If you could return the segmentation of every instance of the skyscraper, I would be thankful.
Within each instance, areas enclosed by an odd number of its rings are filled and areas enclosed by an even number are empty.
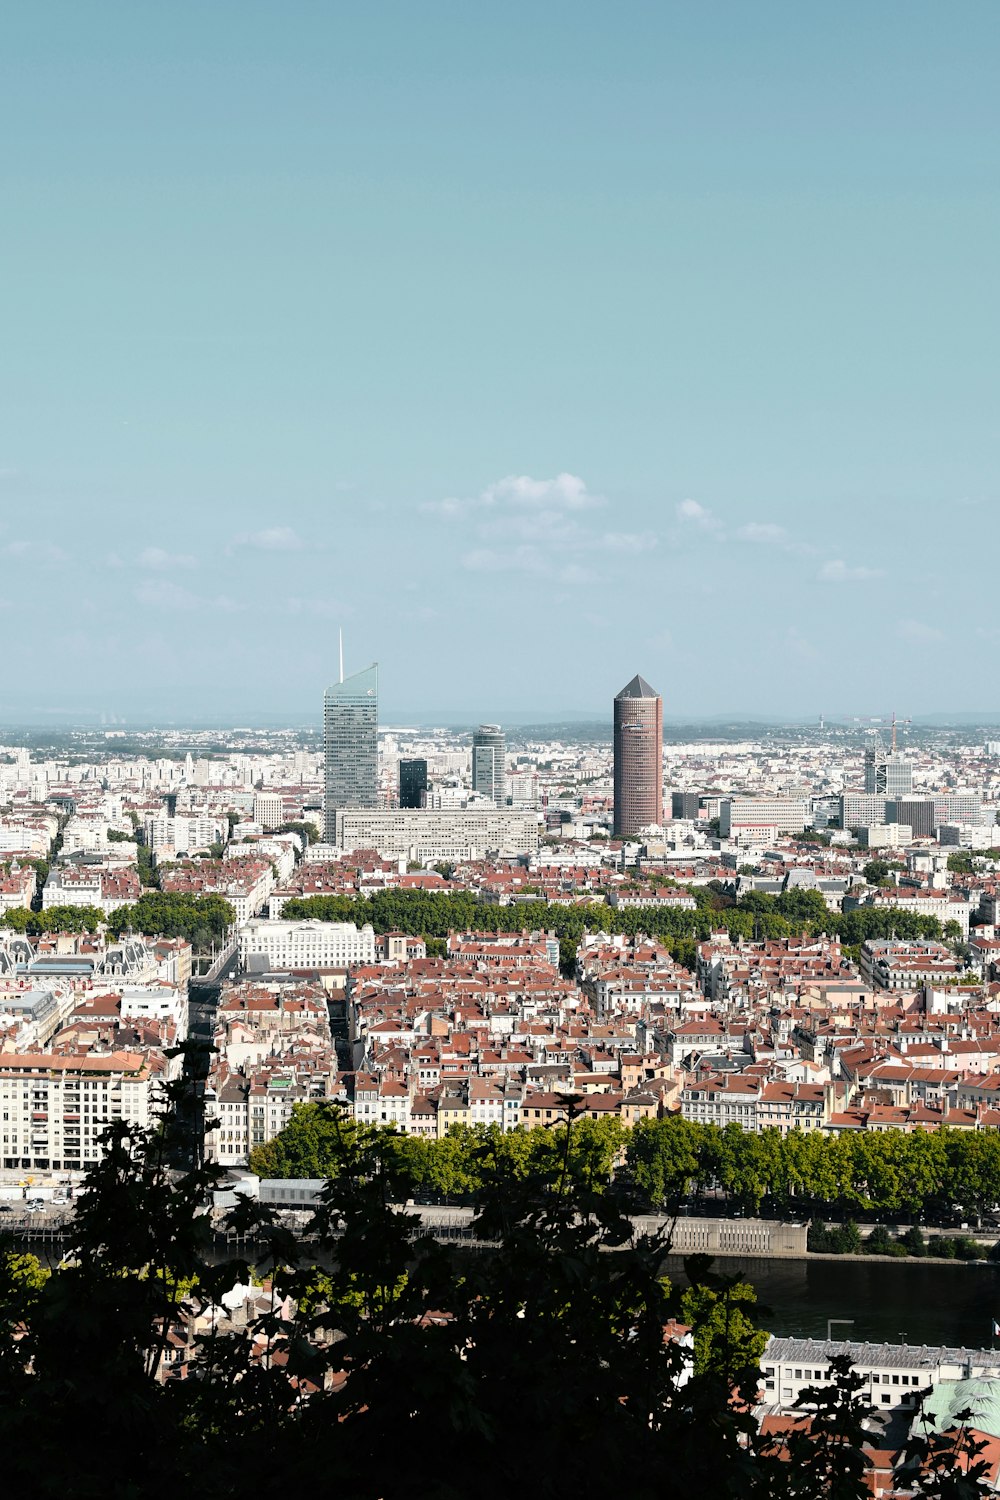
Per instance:
[[[378,807],[378,738],[377,663],[327,688],[324,697],[324,837],[329,842],[335,842],[335,814],[338,809],[351,808],[371,809]]]
[[[888,798],[896,798],[909,795],[912,791],[912,766],[894,750],[886,751],[880,740],[876,740],[874,745],[866,750],[864,760],[864,788],[867,793],[883,794]]]
[[[399,805],[401,809],[416,809],[426,806],[426,799],[428,780],[426,759],[420,758],[399,760]]]
[[[662,765],[662,699],[641,676],[637,675],[615,697],[613,739],[614,761],[614,835],[633,838],[644,827],[663,824]]]
[[[497,725],[482,725],[474,732],[472,755],[472,787],[474,792],[491,799],[498,808],[506,804],[505,756],[506,752],[505,740],[501,727]]]

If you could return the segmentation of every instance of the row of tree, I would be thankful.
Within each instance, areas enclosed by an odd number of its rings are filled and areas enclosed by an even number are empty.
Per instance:
[[[753,1134],[734,1124],[723,1128],[671,1116],[626,1127],[617,1119],[577,1120],[572,1127],[573,1148],[566,1166],[574,1180],[599,1193],[614,1183],[617,1191],[632,1195],[635,1205],[671,1213],[689,1201],[713,1199],[756,1215],[761,1211],[847,1218],[856,1213],[941,1218],[960,1212],[978,1216],[1000,1203],[1000,1133],[943,1128],[930,1132],[860,1131],[829,1135],[819,1131],[782,1133],[774,1127]],[[391,1147],[409,1191],[449,1197],[471,1197],[483,1188],[485,1168],[518,1180],[552,1169],[566,1150],[567,1132],[564,1126],[503,1133],[497,1126],[455,1126],[441,1139],[391,1134]],[[338,1129],[326,1104],[296,1105],[289,1125],[271,1141],[255,1149],[250,1164],[262,1177],[317,1178],[329,1176],[339,1148]]]
[[[1000,1242],[989,1250],[969,1235],[949,1236],[935,1236],[928,1241],[918,1225],[912,1225],[903,1234],[893,1235],[885,1225],[877,1224],[864,1237],[855,1221],[849,1220],[842,1224],[828,1225],[821,1220],[813,1220],[808,1227],[807,1249],[817,1253],[882,1255],[893,1258],[922,1258],[928,1256],[941,1259],[973,1261],[987,1258],[994,1261],[1000,1259]]]
[[[95,932],[105,920],[102,910],[93,906],[57,905],[42,911],[36,911],[23,908],[9,908],[0,918],[0,925],[12,930],[34,936],[44,933],[72,933],[77,934]]]
[[[563,962],[571,962],[584,931],[649,935],[663,939],[684,962],[693,959],[693,942],[706,940],[715,930],[726,929],[734,939],[777,939],[805,932],[814,936],[825,933],[853,947],[871,938],[942,938],[942,926],[936,918],[894,908],[863,907],[846,913],[831,913],[819,892],[794,889],[776,896],[751,891],[738,901],[729,896],[718,881],[691,891],[697,904],[695,911],[647,907],[615,909],[601,899],[570,906],[550,905],[544,900],[521,901],[506,907],[482,902],[474,892],[381,891],[369,897],[319,896],[292,899],[283,906],[284,919],[371,923],[377,933],[393,930],[440,939],[452,931],[475,930],[501,932],[528,930],[553,930],[561,940]]]

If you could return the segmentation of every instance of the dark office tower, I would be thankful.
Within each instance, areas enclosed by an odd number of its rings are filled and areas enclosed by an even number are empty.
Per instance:
[[[324,837],[327,842],[336,842],[336,811],[347,808],[376,808],[378,804],[378,748],[377,663],[329,687],[324,694]]]
[[[472,790],[491,799],[498,808],[506,804],[505,756],[506,752],[505,740],[501,727],[497,725],[482,725],[474,732],[472,755]]]
[[[946,819],[941,815],[945,810],[932,798],[899,798],[887,802],[886,822],[910,825],[914,837],[933,837],[935,827]]]
[[[636,675],[614,699],[614,835],[631,838],[648,825],[663,823],[662,766],[662,699],[641,676]]]
[[[673,819],[684,820],[696,820],[699,814],[700,802],[700,795],[696,792],[673,791],[671,797],[671,814]]]
[[[420,758],[399,760],[399,805],[401,809],[417,809],[426,806],[426,799],[428,782],[427,773],[427,760]]]

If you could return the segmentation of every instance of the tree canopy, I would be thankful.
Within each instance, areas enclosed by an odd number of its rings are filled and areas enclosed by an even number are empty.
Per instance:
[[[198,949],[223,939],[237,917],[232,903],[217,894],[195,895],[148,890],[133,904],[119,908],[108,918],[108,929],[116,936],[130,930],[149,935],[186,938]]]
[[[419,1221],[396,1207],[407,1182],[389,1134],[361,1131],[328,1106],[335,1167],[304,1239],[275,1211],[246,1199],[228,1216],[266,1281],[248,1322],[230,1318],[221,1298],[252,1272],[246,1257],[218,1260],[203,1203],[220,1176],[216,1169],[172,1170],[167,1134],[114,1123],[76,1209],[65,1256],[47,1278],[26,1273],[9,1252],[0,1258],[0,1427],[10,1493],[95,1500],[263,1497],[329,1492],[359,1500],[454,1500],[473,1491],[485,1500],[540,1494],[568,1500],[620,1482],[638,1500],[702,1494],[740,1500],[868,1498],[860,1380],[842,1363],[829,1389],[804,1393],[800,1407],[813,1419],[779,1441],[760,1434],[754,1416],[762,1341],[750,1287],[715,1273],[703,1256],[685,1261],[685,1286],[671,1285],[661,1273],[669,1235],[637,1235],[615,1207],[570,1172],[571,1135],[545,1171],[517,1176],[487,1160],[477,1204],[478,1237],[494,1248],[478,1255],[422,1236]],[[922,1495],[944,1500],[962,1438],[917,1452]],[[694,1361],[666,1331],[678,1318],[693,1323]]]

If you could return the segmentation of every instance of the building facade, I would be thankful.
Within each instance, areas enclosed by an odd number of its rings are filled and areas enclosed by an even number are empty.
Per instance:
[[[912,792],[912,768],[909,762],[894,751],[886,751],[878,745],[866,749],[864,760],[865,792],[891,798],[905,797]]]
[[[497,808],[503,807],[506,802],[506,782],[505,763],[506,751],[505,738],[500,725],[480,725],[473,735],[472,762],[471,766],[473,791],[492,800]]]
[[[425,807],[427,802],[428,777],[427,760],[422,758],[400,759],[399,766],[399,805],[401,809],[415,809]]]
[[[614,699],[613,743],[614,761],[614,834],[619,837],[633,837],[649,825],[663,825],[662,716],[662,699],[638,673]]]
[[[539,844],[538,821],[534,813],[491,808],[382,810],[368,811],[350,808],[336,813],[331,841],[345,853],[360,849],[375,849],[382,858],[411,860],[484,858],[488,853],[512,856],[536,853]]]
[[[373,964],[376,959],[374,931],[368,923],[359,929],[352,923],[330,923],[318,921],[292,921],[257,919],[241,923],[237,932],[237,947],[241,967],[245,967],[250,955],[263,955],[272,969],[306,970],[316,968],[340,968],[355,964]]]
[[[719,815],[721,836],[727,838],[741,830],[770,829],[792,833],[801,832],[810,822],[810,813],[808,804],[802,800],[734,797],[721,800]]]
[[[345,808],[374,808],[378,806],[378,716],[377,663],[327,688],[324,697],[324,785],[325,839],[332,843],[336,811]]]
[[[284,805],[282,796],[279,792],[260,791],[255,794],[253,804],[253,821],[268,831],[279,829],[284,820]]]

